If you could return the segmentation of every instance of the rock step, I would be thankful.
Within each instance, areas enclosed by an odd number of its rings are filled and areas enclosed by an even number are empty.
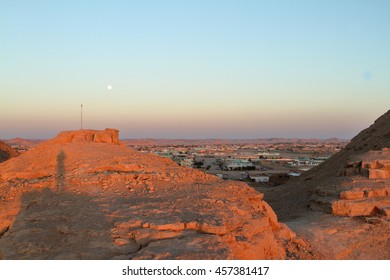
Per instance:
[[[351,217],[360,216],[372,216],[378,214],[385,214],[388,218],[388,214],[390,210],[390,197],[377,197],[375,198],[371,198],[355,200],[347,200],[343,199],[332,202],[332,214],[339,216],[347,216]]]
[[[340,192],[340,199],[345,200],[360,200],[365,198],[384,197],[389,197],[390,195],[390,187],[386,187],[370,188],[366,187],[368,188],[356,188],[349,190]]]

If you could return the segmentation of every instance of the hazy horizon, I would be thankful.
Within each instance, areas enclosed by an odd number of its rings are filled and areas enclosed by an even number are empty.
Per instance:
[[[390,68],[390,32],[389,1],[330,1],[322,2],[300,1],[140,1],[73,1],[59,2],[37,1],[8,1],[0,5],[0,139],[7,139],[15,137],[43,139],[52,138],[62,130],[76,130],[80,128],[80,104],[84,104],[84,127],[93,129],[116,128],[120,130],[120,138],[206,139],[305,138],[333,138],[350,139],[390,109]]]
[[[269,137],[247,138],[152,138],[148,137],[140,138],[127,138],[119,136],[120,141],[121,140],[174,140],[182,140],[186,141],[187,139],[188,141],[195,140],[193,141],[202,140],[218,140],[237,141],[252,140],[273,139],[293,139],[312,140],[310,139],[317,140],[323,140],[336,139],[342,141],[349,141],[352,139],[350,138],[339,138],[335,137],[321,138],[310,138],[288,137]],[[51,138],[53,138],[57,135],[54,135],[54,136],[42,138],[38,138],[24,137],[17,136],[6,138],[0,138],[0,140],[2,140],[19,139],[17,138],[28,140],[47,140]]]

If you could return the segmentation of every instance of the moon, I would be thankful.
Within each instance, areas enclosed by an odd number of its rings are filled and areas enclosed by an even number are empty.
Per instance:
[[[108,85],[107,88],[109,90],[113,89],[112,88],[112,85]]]

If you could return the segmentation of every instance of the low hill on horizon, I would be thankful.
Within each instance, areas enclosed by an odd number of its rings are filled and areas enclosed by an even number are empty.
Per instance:
[[[21,138],[17,137],[19,138],[14,138],[2,140],[10,146],[13,146],[21,148],[28,148],[36,145],[42,142],[46,141],[46,139],[33,139]]]
[[[14,149],[2,141],[0,141],[0,163],[9,159],[13,157],[15,157],[19,155],[19,152]]]
[[[269,138],[247,139],[180,139],[168,138],[164,139],[146,138],[125,138],[120,140],[128,145],[142,145],[149,146],[156,145],[154,146],[171,145],[207,145],[240,144],[266,144],[289,143],[345,143],[351,141],[348,139],[331,138],[325,139],[319,139],[313,138],[309,139],[301,138]],[[11,146],[31,147],[47,140],[48,139],[38,139],[16,138],[12,138],[10,139],[5,139],[4,142]]]
[[[122,141],[129,145],[188,145],[212,145],[235,144],[266,144],[289,143],[344,143],[350,141],[348,140],[335,138],[323,139],[318,139],[314,138],[310,139],[300,138],[268,138],[246,139],[158,139],[146,138],[144,139],[122,139]]]

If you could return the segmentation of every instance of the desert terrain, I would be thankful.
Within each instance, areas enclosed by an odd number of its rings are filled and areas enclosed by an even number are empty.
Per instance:
[[[116,129],[67,131],[50,140],[39,143],[21,154],[14,154],[0,164],[0,259],[390,259],[390,197],[389,149],[390,143],[390,110],[368,128],[355,137],[346,147],[319,165],[282,185],[270,188],[252,187],[243,182],[228,180],[191,168],[180,166],[170,159],[135,151],[119,140],[119,133]]]
[[[32,148],[20,156],[7,161],[1,165],[0,244],[0,256],[4,259],[267,259],[312,258],[309,246],[284,224],[278,222],[276,215],[266,202],[262,200],[262,195],[243,183],[226,181],[196,170],[179,166],[170,160],[151,155],[145,155],[134,151],[119,142],[117,130],[109,129],[103,131],[86,130],[61,133],[55,138]]]

